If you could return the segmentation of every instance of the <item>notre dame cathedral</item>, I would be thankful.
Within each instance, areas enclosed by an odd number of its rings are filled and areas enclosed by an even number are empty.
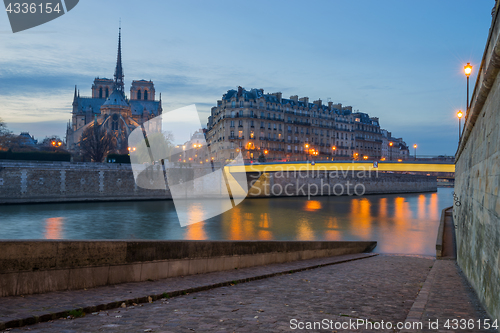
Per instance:
[[[159,101],[155,100],[155,89],[152,81],[138,80],[133,80],[130,90],[130,100],[124,94],[124,76],[121,59],[121,28],[118,39],[118,47],[117,60],[114,79],[96,78],[92,86],[92,97],[82,97],[77,90],[76,85],[72,107],[72,118],[67,128],[66,139],[67,149],[74,152],[78,152],[82,134],[87,127],[97,125],[103,127],[116,138],[116,152],[127,152],[127,137],[138,126],[162,113],[161,94]]]

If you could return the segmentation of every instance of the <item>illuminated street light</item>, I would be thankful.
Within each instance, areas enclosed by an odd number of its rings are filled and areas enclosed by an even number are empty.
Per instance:
[[[390,161],[392,161],[392,150],[393,142],[390,142],[389,145],[391,148],[389,148],[390,154]]]
[[[469,62],[465,67],[464,65],[464,72],[467,78],[467,101],[466,108],[468,111],[469,107],[469,77],[472,71],[472,64],[471,66]]]
[[[416,152],[417,148],[417,144],[415,144],[413,145],[414,151],[414,158],[416,162],[416,155],[417,157]]]
[[[461,134],[461,118],[463,117],[463,113],[460,109],[457,113],[457,115],[459,122],[459,140],[460,142]]]
[[[363,156],[363,159],[366,160],[368,159],[368,156],[364,155],[366,156]]]

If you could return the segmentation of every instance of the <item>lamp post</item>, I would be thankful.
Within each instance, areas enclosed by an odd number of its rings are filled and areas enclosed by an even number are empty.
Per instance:
[[[389,145],[390,157],[390,161],[392,161],[392,150],[393,142],[390,142]]]
[[[457,113],[457,115],[459,122],[459,140],[460,142],[461,134],[461,118],[463,117],[463,113],[460,109]]]
[[[467,99],[466,110],[470,109],[469,108],[469,77],[472,71],[472,64],[471,66],[468,62],[466,66],[464,66],[464,72],[466,76],[467,80]]]
[[[416,155],[417,157],[416,152],[417,148],[417,144],[414,144],[413,148],[414,146],[414,158],[416,162],[416,157],[417,159]]]

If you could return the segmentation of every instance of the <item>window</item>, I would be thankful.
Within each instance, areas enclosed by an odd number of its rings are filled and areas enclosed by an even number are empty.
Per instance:
[[[137,99],[140,100],[141,100],[141,92],[139,89],[137,92]]]
[[[268,129],[271,129],[271,123],[268,123]]]
[[[103,90],[101,86],[99,89],[99,98],[103,98]]]
[[[234,122],[233,119],[230,123],[230,127],[234,127]]]
[[[243,132],[241,129],[239,132],[239,136],[238,134],[239,138],[241,138],[243,137]]]
[[[242,120],[239,120],[239,126],[242,127],[243,125],[242,124]]]
[[[234,137],[234,131],[230,131],[230,137]]]
[[[235,101],[232,101],[231,103],[231,107],[233,107],[234,108],[236,104]]]
[[[240,101],[239,105],[241,109],[242,107],[243,109],[243,101]]]
[[[261,121],[260,126],[262,128],[266,127],[264,126],[264,122],[262,121]]]
[[[279,129],[281,132],[282,128],[282,125],[280,123],[279,125]]]
[[[148,91],[146,90],[144,90],[144,100],[148,100]]]
[[[253,127],[254,127],[254,122],[252,119],[250,122],[250,126]]]
[[[105,97],[108,98],[109,96],[109,91],[108,87],[106,87],[105,92]]]
[[[250,107],[253,107],[253,101],[250,101]]]
[[[254,136],[254,131],[251,131],[250,134],[250,138],[252,138],[253,140]]]
[[[263,102],[260,102],[259,105],[260,108],[263,108]]]

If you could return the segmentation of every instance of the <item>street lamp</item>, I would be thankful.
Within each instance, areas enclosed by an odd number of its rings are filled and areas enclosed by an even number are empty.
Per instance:
[[[392,150],[393,142],[391,142],[389,143],[390,149],[389,147],[390,153],[390,161],[392,161]]]
[[[459,122],[459,140],[460,142],[461,134],[461,118],[463,117],[463,113],[460,109],[457,113],[457,115]]]
[[[467,78],[467,99],[466,110],[470,109],[469,108],[469,77],[472,71],[472,64],[471,66],[469,62],[465,67],[464,65],[464,72]]]
[[[417,157],[416,152],[417,148],[417,144],[414,144],[413,148],[414,146],[414,158],[416,162],[416,155]]]

